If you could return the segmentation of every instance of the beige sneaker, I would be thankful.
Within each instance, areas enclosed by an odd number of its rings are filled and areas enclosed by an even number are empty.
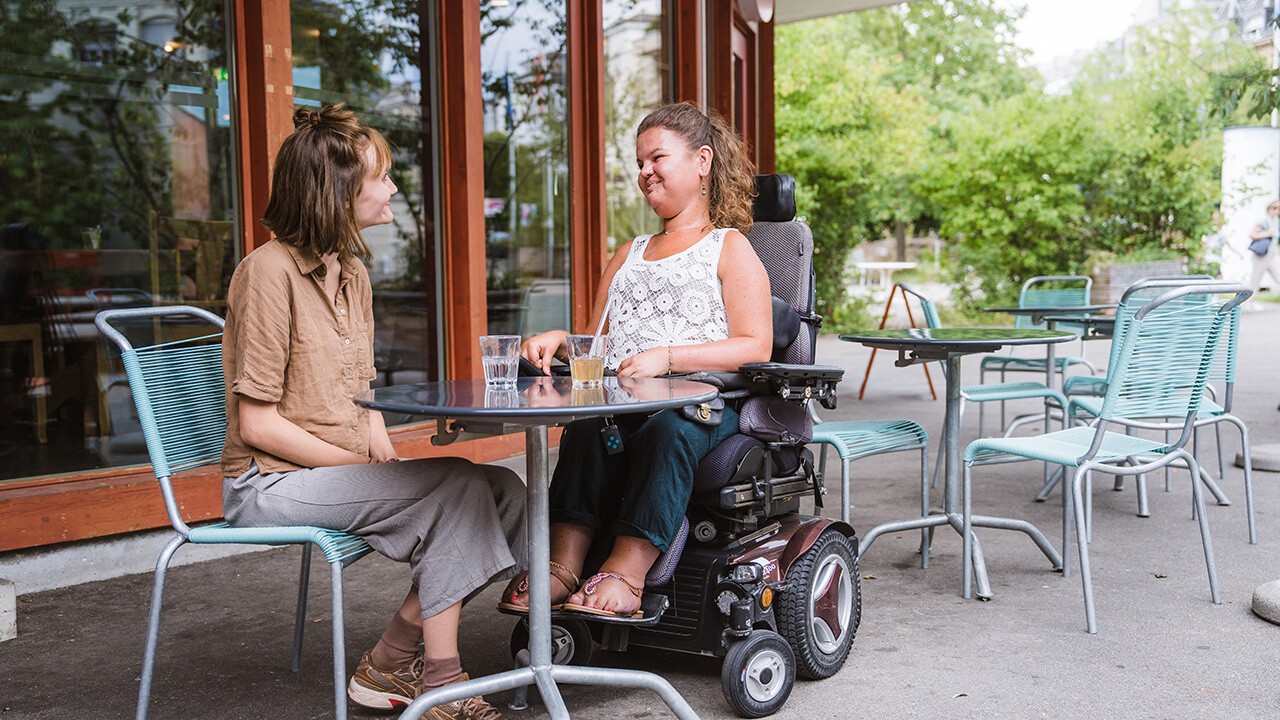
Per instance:
[[[464,699],[450,702],[435,706],[430,709],[422,716],[422,720],[504,720],[504,716],[481,696],[474,696]],[[465,672],[456,682],[461,682],[470,678]]]
[[[385,671],[374,668],[370,662],[370,652],[364,652],[348,687],[348,696],[353,702],[364,707],[374,709],[394,709],[406,707],[417,697],[424,669],[423,655],[419,652],[409,664],[391,671]]]

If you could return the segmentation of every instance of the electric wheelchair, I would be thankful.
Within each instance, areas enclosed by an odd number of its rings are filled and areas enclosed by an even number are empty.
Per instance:
[[[861,603],[856,537],[852,527],[840,521],[799,514],[801,498],[810,494],[821,508],[822,489],[802,427],[757,437],[740,433],[725,440],[703,459],[696,472],[693,496],[681,534],[650,571],[642,603],[643,619],[623,619],[560,611],[553,612],[553,661],[560,664],[589,665],[596,647],[619,652],[635,645],[723,657],[721,680],[726,701],[743,717],[764,717],[777,711],[786,702],[796,678],[821,679],[834,675],[845,663],[860,621]],[[794,180],[788,175],[761,175],[756,178],[755,222],[747,236],[768,270],[773,298],[774,352],[770,362],[744,365],[737,374],[697,373],[683,377],[716,384],[726,402],[744,403],[751,397],[792,404],[779,414],[812,426],[807,404],[814,401],[834,409],[835,387],[843,375],[842,368],[813,365],[816,337],[822,319],[814,313],[813,240],[808,226],[795,220]],[[518,663],[527,663],[528,628],[522,619],[512,631],[511,649]],[[511,706],[524,705],[520,689]]]

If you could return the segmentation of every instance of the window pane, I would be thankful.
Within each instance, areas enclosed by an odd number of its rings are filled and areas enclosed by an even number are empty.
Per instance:
[[[439,379],[434,190],[429,186],[432,166],[429,104],[422,87],[423,68],[419,40],[423,22],[417,11],[418,4],[383,0],[296,0],[292,1],[293,73],[297,103],[316,106],[344,102],[357,111],[363,121],[384,133],[393,145],[392,178],[400,191],[391,199],[395,218],[390,225],[371,227],[364,231],[373,255],[368,264],[374,291],[375,361],[382,385]]]
[[[569,327],[569,224],[567,172],[566,11],[564,0],[534,0],[497,7],[494,2],[481,5],[481,65],[484,105],[486,267],[488,294],[488,328],[490,333],[532,335],[545,330]]]
[[[635,131],[643,117],[656,106],[671,99],[670,71],[664,46],[663,0],[607,0],[604,4],[605,26],[605,97],[607,238],[610,250],[638,235],[661,231],[661,223],[648,206],[636,183],[635,148]]]
[[[182,0],[160,4],[123,0],[109,4],[5,3],[0,17],[0,245],[0,479],[147,462],[147,456],[117,352],[97,335],[92,317],[99,308],[135,305],[192,304],[222,312],[227,282],[240,250],[235,227],[231,113],[228,103],[229,62],[222,3]],[[155,339],[151,325],[129,329],[136,343]]]

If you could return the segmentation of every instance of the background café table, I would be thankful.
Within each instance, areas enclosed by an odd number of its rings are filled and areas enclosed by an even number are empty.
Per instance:
[[[961,377],[961,357],[969,354],[994,352],[1005,346],[1042,344],[1049,345],[1068,341],[1077,337],[1070,332],[1012,328],[913,328],[874,330],[840,336],[841,340],[860,343],[868,347],[897,351],[899,356],[894,365],[901,367],[929,361],[945,361],[945,381],[946,397],[944,431],[945,480],[943,514],[886,522],[869,529],[862,542],[865,549],[878,536],[885,533],[947,525],[962,533],[963,523],[960,513],[960,444],[959,421]],[[971,520],[975,526],[1021,531],[1028,534],[1058,570],[1062,568],[1061,556],[1036,527],[1023,520],[974,515]],[[979,597],[988,599],[992,595],[980,545],[976,535],[973,539],[973,557]],[[962,595],[967,598],[972,596],[962,579]]]
[[[530,571],[529,624],[531,666],[430,690],[404,709],[400,717],[417,719],[431,706],[484,693],[537,685],[551,718],[558,719],[570,717],[555,682],[649,688],[657,693],[679,718],[696,720],[697,715],[669,682],[654,673],[620,669],[553,666],[551,661],[550,566],[548,499],[548,427],[580,418],[629,413],[648,413],[712,400],[719,392],[708,384],[672,379],[605,378],[602,388],[573,389],[569,377],[519,378],[515,389],[490,389],[480,379],[399,385],[375,389],[357,396],[354,402],[370,409],[437,418],[441,431],[432,441],[438,445],[447,445],[465,434],[490,435],[525,430],[526,441],[529,568],[544,568],[544,572]]]

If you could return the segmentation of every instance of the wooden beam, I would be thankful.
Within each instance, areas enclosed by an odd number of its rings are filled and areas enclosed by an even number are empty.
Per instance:
[[[292,115],[294,104],[292,77],[290,5],[288,0],[239,0],[235,14],[235,46],[238,131],[239,138],[240,210],[246,253],[270,240],[270,232],[259,223],[269,199],[271,170],[275,155],[284,139],[292,132]]]
[[[437,67],[440,91],[440,164],[441,232],[438,236],[443,260],[445,355],[444,377],[451,379],[480,377],[481,371],[476,338],[487,332],[487,315],[484,198],[483,111],[481,94],[480,11],[478,2],[453,3],[448,0],[436,0],[440,31],[440,49]]]
[[[605,176],[605,119],[603,9],[602,0],[584,0],[568,4],[568,98],[569,154],[571,317],[576,332],[590,332],[590,311],[605,263],[607,210],[604,194]]]
[[[700,6],[708,0],[670,0],[671,32],[667,40],[672,43],[673,88],[672,101],[689,101],[702,106],[708,100],[702,96],[704,74],[703,51],[705,43],[705,33]]]
[[[760,173],[776,173],[776,127],[775,104],[775,54],[774,21],[766,23],[758,23],[757,41],[758,81],[757,93],[759,113],[757,128],[757,166]]]

